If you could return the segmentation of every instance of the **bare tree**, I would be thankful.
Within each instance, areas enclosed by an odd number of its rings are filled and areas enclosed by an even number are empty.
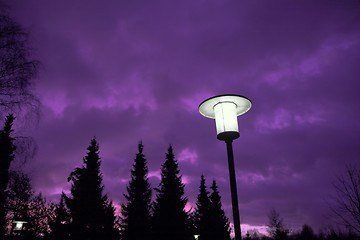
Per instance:
[[[344,175],[338,176],[334,185],[335,193],[331,207],[332,211],[345,227],[360,234],[360,168],[352,166],[348,166]]]
[[[39,102],[35,95],[33,93],[32,88],[34,85],[32,81],[36,75],[39,64],[38,61],[32,60],[30,56],[31,49],[29,48],[28,35],[19,24],[16,23],[13,19],[6,15],[7,9],[5,5],[0,3],[0,112],[5,113],[16,113],[17,117],[19,117],[20,113],[27,115],[32,114],[38,114]]]
[[[16,126],[17,131],[16,138],[16,161],[17,166],[12,163],[11,169],[17,169],[34,156],[36,149],[35,140],[28,136],[27,130],[39,120],[39,109],[40,103],[38,99],[34,94],[34,80],[38,70],[39,62],[31,58],[32,51],[29,42],[29,35],[8,13],[8,8],[5,1],[0,0],[0,119],[7,115],[12,114],[17,118]]]

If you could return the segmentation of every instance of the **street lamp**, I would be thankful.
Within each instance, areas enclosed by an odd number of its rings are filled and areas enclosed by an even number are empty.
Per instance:
[[[199,106],[199,113],[205,117],[215,119],[218,140],[225,141],[227,148],[228,162],[229,170],[232,205],[234,226],[235,240],[241,240],[241,232],[239,211],[237,191],[234,161],[232,145],[232,141],[240,137],[238,127],[237,116],[244,114],[251,108],[252,104],[250,100],[244,96],[231,94],[227,94],[225,95],[218,95],[205,100]]]
[[[24,230],[24,226],[27,222],[26,221],[14,220],[13,222],[13,226],[11,230],[11,236],[13,232],[14,235],[21,235],[23,230]]]

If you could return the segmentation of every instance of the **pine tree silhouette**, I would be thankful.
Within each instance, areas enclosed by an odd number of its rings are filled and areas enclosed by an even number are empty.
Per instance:
[[[217,185],[215,180],[214,179],[211,187],[212,191],[210,195],[210,206],[209,210],[210,220],[210,228],[211,230],[209,235],[209,239],[212,240],[230,240],[230,226],[229,221],[224,212],[223,207],[222,209],[221,197],[219,193]]]
[[[71,237],[72,240],[83,240],[114,239],[115,237],[114,223],[115,219],[114,214],[114,209],[107,196],[103,194],[102,176],[100,169],[101,161],[99,155],[99,147],[97,142],[94,137],[91,141],[87,154],[83,159],[84,165],[80,168],[76,168],[70,175],[68,179],[72,184],[71,189],[71,193],[72,197],[66,197],[66,204],[70,211],[70,214],[72,219],[70,227]]]
[[[13,142],[15,139],[11,135],[12,131],[13,133],[12,127],[14,119],[14,115],[8,115],[5,121],[4,128],[0,132],[0,239],[4,239],[6,230],[6,210],[5,208],[7,200],[6,190],[9,180],[9,171],[10,165],[14,158],[15,157],[14,152],[16,148]]]
[[[133,167],[131,171],[131,180],[127,188],[127,194],[123,194],[127,201],[124,205],[123,203],[121,209],[122,219],[122,240],[138,240],[149,239],[150,236],[151,198],[152,193],[148,178],[148,171],[147,162],[143,153],[143,144],[139,142],[138,148],[138,152],[134,161]]]
[[[168,153],[166,155],[166,159],[161,170],[161,181],[158,188],[155,189],[157,192],[156,200],[154,205],[153,224],[153,239],[160,240],[166,240],[170,239],[175,240],[185,240],[192,239],[189,228],[188,214],[185,210],[185,206],[187,202],[187,198],[184,195],[184,185],[179,174],[178,164],[175,158],[171,144],[168,149]]]
[[[195,233],[201,236],[199,236],[199,240],[208,240],[209,238],[209,234],[211,230],[210,227],[209,214],[210,206],[209,193],[205,184],[205,179],[203,175],[202,174],[201,178],[199,190],[199,193],[197,197],[196,208],[194,215],[194,219]]]
[[[59,204],[56,206],[55,213],[55,217],[54,221],[50,223],[51,232],[50,237],[51,239],[56,240],[68,240],[70,237],[69,229],[70,219],[70,215],[68,209],[66,208],[65,201],[65,194],[63,193],[62,192]]]

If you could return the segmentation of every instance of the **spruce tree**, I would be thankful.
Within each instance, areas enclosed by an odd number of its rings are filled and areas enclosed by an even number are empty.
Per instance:
[[[108,200],[104,202],[104,221],[103,226],[104,226],[102,235],[105,236],[104,239],[109,240],[115,240],[119,239],[119,232],[116,227],[115,224],[117,224],[116,219],[117,221],[115,214],[116,209],[115,208],[113,205],[113,202],[110,200]]]
[[[94,137],[91,141],[87,154],[83,160],[84,165],[80,168],[76,168],[70,175],[68,179],[72,184],[71,187],[71,193],[72,197],[66,197],[66,204],[70,211],[70,215],[72,219],[70,227],[71,237],[72,240],[81,240],[85,239],[89,240],[108,239],[114,239],[114,210],[109,201],[107,195],[103,194],[102,176],[100,169],[101,161],[99,155],[99,147],[97,142]]]
[[[127,188],[127,194],[124,194],[125,199],[126,197],[127,202],[121,206],[122,222],[122,240],[139,240],[148,239],[150,235],[150,230],[151,196],[152,193],[148,178],[148,171],[147,162],[143,153],[143,145],[141,142],[138,146],[138,152],[134,161],[133,167],[131,171],[131,180]]]
[[[69,230],[70,218],[69,212],[65,204],[65,194],[63,193],[62,192],[59,204],[57,204],[55,211],[55,217],[53,221],[52,221],[50,225],[51,231],[50,238],[54,240],[68,240],[70,236]]]
[[[11,162],[13,161],[15,156],[14,152],[16,148],[14,144],[14,139],[11,135],[12,131],[13,133],[12,127],[14,119],[14,115],[8,115],[5,121],[4,128],[0,132],[0,239],[4,239],[6,231],[6,212],[5,205],[6,207],[7,197],[6,190],[8,185],[9,179],[9,170]]]
[[[225,214],[224,210],[223,210],[221,201],[221,197],[219,193],[217,185],[215,180],[214,179],[211,187],[212,191],[210,195],[210,206],[209,210],[210,220],[210,228],[211,230],[209,236],[209,240],[230,240],[230,226],[229,221]]]
[[[199,190],[199,193],[197,197],[196,208],[194,215],[194,220],[195,234],[200,235],[199,239],[202,240],[208,240],[210,231],[211,231],[209,223],[209,214],[210,206],[209,193],[206,186],[204,177],[202,174],[201,178]]]
[[[187,202],[187,198],[184,195],[184,185],[182,182],[179,168],[173,152],[171,144],[168,149],[168,153],[166,155],[166,159],[161,170],[161,181],[158,188],[156,189],[157,193],[156,200],[154,205],[153,222],[153,239],[162,240],[166,240],[170,239],[175,240],[187,240],[192,238],[189,228],[188,215],[185,210],[185,206]]]

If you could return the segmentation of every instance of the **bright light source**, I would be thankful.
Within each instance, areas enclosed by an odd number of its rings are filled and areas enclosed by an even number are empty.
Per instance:
[[[216,124],[217,136],[218,140],[231,140],[235,139],[239,137],[239,132],[238,127],[237,116],[241,115],[247,112],[251,107],[251,101],[247,98],[243,96],[239,95],[220,95],[218,96],[212,97],[202,102],[199,107],[199,111],[204,117],[215,119]]]
[[[216,123],[217,135],[218,135],[224,132],[239,132],[238,129],[237,117],[236,112],[236,106],[237,105],[232,102],[220,102],[214,106],[215,118]]]
[[[17,220],[13,221],[13,222],[15,225],[13,230],[16,231],[20,231],[22,230],[25,223],[28,223],[25,221],[15,221]]]

